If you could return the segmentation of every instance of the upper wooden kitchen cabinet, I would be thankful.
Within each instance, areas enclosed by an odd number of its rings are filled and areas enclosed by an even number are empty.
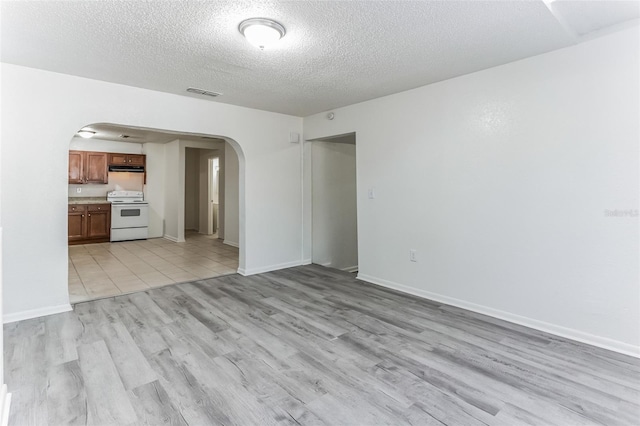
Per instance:
[[[121,165],[144,166],[145,164],[145,155],[137,154],[109,154],[109,160],[108,165]]]
[[[68,176],[69,184],[84,184],[84,153],[80,151],[69,151],[69,163]]]
[[[108,184],[108,176],[107,153],[86,151],[69,151],[69,184]]]

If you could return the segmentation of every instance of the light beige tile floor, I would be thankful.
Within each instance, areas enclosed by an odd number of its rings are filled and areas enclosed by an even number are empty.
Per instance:
[[[188,231],[185,237],[186,243],[177,243],[161,238],[137,241],[92,244],[69,246],[69,290],[71,303],[145,290],[153,287],[234,273],[238,267],[238,249],[224,244],[216,235],[210,236]]]

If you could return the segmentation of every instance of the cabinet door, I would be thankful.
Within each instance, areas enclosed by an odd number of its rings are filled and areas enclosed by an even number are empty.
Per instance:
[[[107,154],[98,152],[85,152],[85,182],[87,183],[108,184],[108,177]]]
[[[80,184],[84,183],[84,156],[82,151],[69,151],[69,159],[68,180],[69,184]]]
[[[87,214],[87,238],[108,238],[110,235],[110,215],[108,211],[89,211]]]
[[[127,157],[127,161],[129,165],[142,166],[145,164],[145,156],[143,155],[128,155]]]
[[[126,154],[109,154],[109,165],[123,165],[128,163]]]
[[[84,239],[86,234],[86,215],[84,209],[80,209],[80,211],[70,212],[68,214],[68,239],[70,242]]]

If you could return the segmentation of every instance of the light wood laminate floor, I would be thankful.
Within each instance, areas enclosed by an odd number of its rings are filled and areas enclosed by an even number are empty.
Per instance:
[[[147,290],[143,292],[77,304],[73,312],[5,325],[5,377],[13,399],[10,421],[11,425],[80,424],[103,425],[165,424],[178,425],[269,425],[273,424],[330,425],[586,425],[637,425],[640,418],[640,362],[636,359],[578,343],[457,308],[397,293],[354,280],[354,275],[313,265],[247,277],[234,275]]]

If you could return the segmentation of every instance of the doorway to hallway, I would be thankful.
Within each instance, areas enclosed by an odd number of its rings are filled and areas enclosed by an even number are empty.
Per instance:
[[[189,147],[185,149],[184,188],[184,232],[192,231],[207,235],[217,234],[224,244],[239,248],[239,162],[237,154],[226,142],[217,145],[216,149],[208,149]]]
[[[324,138],[314,141],[311,146],[312,192],[312,263],[352,272],[358,271],[357,197],[356,172],[356,147],[355,133]]]

